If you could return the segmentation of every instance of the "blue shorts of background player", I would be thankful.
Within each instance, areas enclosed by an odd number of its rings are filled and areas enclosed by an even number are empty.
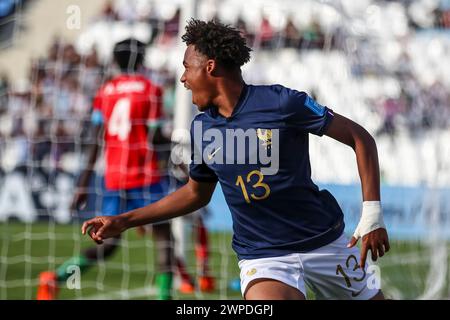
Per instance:
[[[126,212],[137,209],[158,201],[164,197],[169,192],[169,184],[168,179],[163,179],[159,182],[154,184],[136,188],[116,190],[108,190],[104,189],[102,197],[102,207],[101,216],[114,216]]]

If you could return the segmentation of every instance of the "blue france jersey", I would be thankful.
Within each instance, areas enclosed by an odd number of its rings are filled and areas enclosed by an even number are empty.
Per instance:
[[[249,259],[278,256],[296,252],[307,252],[328,244],[338,238],[344,230],[343,213],[333,196],[326,190],[320,191],[311,179],[308,134],[324,135],[333,118],[332,110],[320,105],[305,93],[286,88],[280,85],[264,86],[246,85],[230,118],[221,117],[215,106],[196,116],[191,127],[191,142],[192,159],[190,167],[190,175],[192,179],[201,182],[219,182],[232,215],[234,236],[232,245],[239,259]]]

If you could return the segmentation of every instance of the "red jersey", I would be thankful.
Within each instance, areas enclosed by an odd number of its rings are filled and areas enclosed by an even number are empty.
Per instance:
[[[152,149],[148,132],[148,126],[160,122],[162,117],[162,89],[141,75],[121,75],[109,81],[99,89],[93,103],[94,111],[93,117],[100,118],[105,127],[105,155],[106,159],[105,178],[106,188],[111,190],[136,188],[159,182],[160,178],[157,156]]]

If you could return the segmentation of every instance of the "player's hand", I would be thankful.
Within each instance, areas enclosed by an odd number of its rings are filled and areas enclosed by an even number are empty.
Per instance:
[[[88,194],[85,192],[80,190],[75,193],[74,197],[70,206],[70,210],[73,212],[76,212],[83,209],[86,206],[87,202]]]
[[[101,216],[89,220],[83,223],[81,230],[84,236],[87,232],[91,238],[98,244],[102,244],[105,239],[114,237],[120,235],[126,228],[120,217],[109,217]]]
[[[361,255],[360,267],[364,269],[369,249],[371,252],[372,260],[375,261],[380,257],[384,256],[385,253],[389,251],[390,248],[388,236],[386,229],[382,228],[379,228],[367,234],[362,238]],[[358,242],[359,238],[356,238],[353,236],[347,247],[351,248],[355,246]]]

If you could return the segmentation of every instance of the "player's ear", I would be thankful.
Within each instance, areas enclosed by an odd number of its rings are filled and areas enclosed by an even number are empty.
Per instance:
[[[210,60],[207,60],[206,65],[206,69],[208,74],[213,74],[213,71],[214,73],[217,67],[216,62],[216,61],[212,59],[208,59]]]

